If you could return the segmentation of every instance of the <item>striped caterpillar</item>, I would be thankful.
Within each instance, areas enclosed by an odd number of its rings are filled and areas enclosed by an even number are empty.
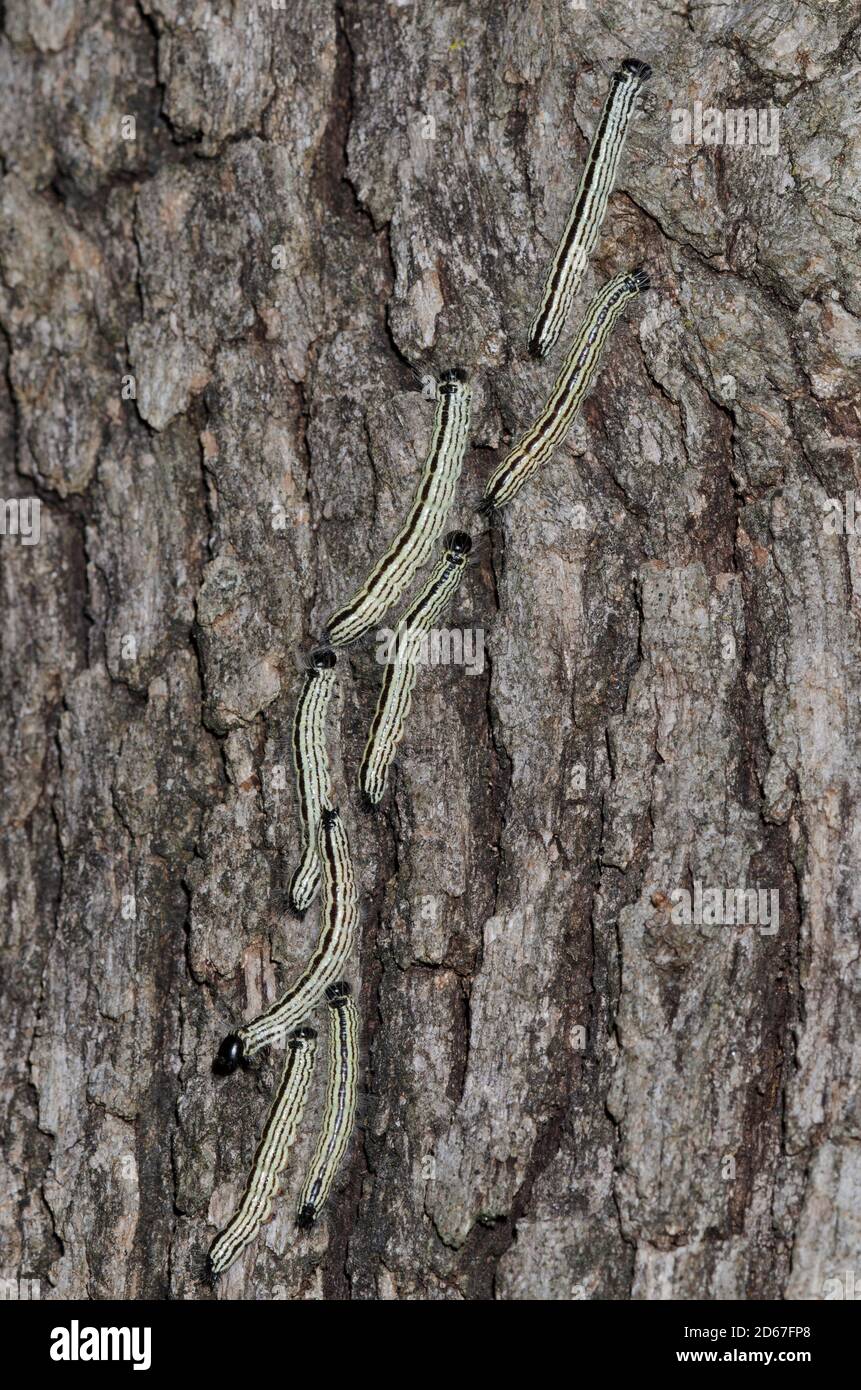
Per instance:
[[[316,895],[322,871],[317,846],[318,829],[321,811],[331,806],[331,793],[325,735],[326,716],[334,687],[336,655],[332,648],[322,647],[312,653],[295,711],[292,729],[292,746],[304,846],[300,862],[292,877],[288,893],[288,901],[292,911],[301,918]]]
[[[472,390],[462,369],[453,369],[443,373],[438,388],[433,434],[422,477],[406,521],[385,553],[370,572],[364,584],[328,619],[324,638],[331,646],[343,646],[354,642],[377,624],[407,589],[417,571],[426,563],[443,528],[461,472],[468,439]]]
[[[288,1152],[295,1140],[305,1107],[316,1053],[316,1031],[309,1027],[302,1027],[293,1032],[288,1040],[287,1053],[280,1083],[255,1154],[245,1191],[236,1211],[226,1227],[216,1238],[210,1250],[207,1263],[210,1279],[214,1282],[253,1238],[271,1215],[272,1202],[278,1188],[278,1178],[286,1165]]]
[[[397,657],[386,665],[381,689],[360,768],[360,784],[366,800],[372,805],[378,804],[384,793],[389,768],[403,733],[417,675],[416,659],[422,638],[431,629],[460,582],[471,547],[471,537],[463,531],[454,531],[445,536],[443,553],[427,581],[398,624],[392,645]]]
[[[327,1091],[321,1132],[298,1203],[297,1225],[304,1230],[312,1226],[327,1198],[352,1132],[356,1110],[358,1083],[358,1016],[348,983],[342,982],[327,987],[326,998],[330,1008],[330,1023]]]
[[[619,274],[605,284],[593,298],[544,408],[538,418],[494,471],[487,483],[483,500],[478,510],[485,515],[513,499],[539,466],[547,461],[566,435],[588,390],[606,341],[625,305],[650,286],[648,274],[642,269],[635,272]]]
[[[538,309],[530,327],[529,350],[536,357],[545,357],[556,343],[598,237],[614,182],[638,92],[653,74],[648,64],[628,58],[612,76],[610,87],[563,234],[547,272]]]
[[[321,1000],[327,987],[338,979],[353,947],[359,917],[356,885],[345,826],[337,808],[323,808],[317,838],[322,868],[321,927],[315,950],[305,970],[276,1003],[250,1023],[230,1034],[223,1040],[214,1064],[217,1072],[229,1075],[247,1058],[294,1028],[308,1016]]]

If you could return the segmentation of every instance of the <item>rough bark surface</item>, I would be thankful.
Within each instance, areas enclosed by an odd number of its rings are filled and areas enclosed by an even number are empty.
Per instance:
[[[0,65],[3,94],[0,205],[3,497],[41,499],[40,543],[0,536],[3,594],[2,1276],[40,1279],[43,1296],[198,1298],[204,1252],[240,1193],[279,1062],[218,1082],[209,1067],[223,1033],[266,1003],[308,956],[316,924],[283,913],[299,830],[287,746],[301,653],[397,527],[422,459],[434,411],[415,375],[461,363],[476,375],[473,442],[453,523],[468,521],[498,452],[535,414],[559,366],[526,359],[526,330],[614,64],[630,53],[655,67],[578,307],[608,274],[647,262],[656,288],[626,316],[569,442],[481,543],[450,620],[486,633],[484,672],[444,666],[424,672],[384,814],[362,814],[354,780],[381,673],[370,641],[346,657],[331,729],[334,775],[363,891],[363,944],[353,972],[363,1015],[361,1123],[326,1216],[310,1235],[295,1232],[293,1201],[314,1142],[324,1067],[275,1218],[222,1282],[219,1298],[821,1298],[861,1262],[861,1161],[857,1024],[861,849],[859,540],[827,526],[826,502],[856,487],[861,330],[857,8],[848,1],[639,4],[272,0],[6,0]],[[670,113],[694,105],[779,111],[779,150],[674,144]],[[694,884],[779,890],[779,930],[675,923],[671,894]]]

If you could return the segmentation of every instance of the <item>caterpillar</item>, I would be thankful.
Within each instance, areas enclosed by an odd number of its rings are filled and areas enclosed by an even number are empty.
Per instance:
[[[427,562],[442,531],[461,472],[468,439],[472,392],[464,371],[452,368],[442,374],[438,388],[433,434],[422,476],[406,521],[384,554],[371,571],[365,582],[329,619],[323,637],[329,645],[337,647],[353,643],[376,625],[406,590],[417,572]]]
[[[392,644],[397,657],[386,665],[381,689],[360,768],[360,785],[366,801],[372,806],[378,804],[384,793],[389,768],[403,733],[417,675],[417,657],[422,638],[431,628],[454,592],[465,569],[472,542],[470,536],[462,531],[454,531],[445,536],[443,553],[427,581],[398,624]]]
[[[317,844],[317,832],[322,809],[331,806],[331,792],[325,736],[326,717],[335,683],[336,654],[330,647],[320,647],[312,653],[295,711],[292,729],[292,746],[304,846],[300,861],[292,877],[288,892],[288,903],[295,915],[301,918],[314,898],[320,882],[321,870]]]
[[[286,1164],[288,1152],[295,1140],[305,1107],[315,1059],[317,1034],[313,1028],[305,1026],[294,1031],[288,1040],[287,1053],[280,1083],[256,1151],[244,1193],[235,1214],[213,1243],[207,1259],[207,1270],[211,1283],[216,1280],[255,1236],[271,1214],[272,1203],[278,1187],[278,1179]]]
[[[593,298],[544,408],[539,417],[496,468],[487,483],[483,500],[477,510],[485,515],[513,499],[539,466],[547,461],[566,435],[583,401],[595,372],[605,343],[625,305],[649,287],[649,277],[644,269],[635,272],[619,274],[605,284]]]
[[[305,1230],[312,1226],[327,1198],[351,1135],[356,1114],[358,1070],[358,1016],[348,983],[342,982],[328,987],[325,993],[330,1009],[330,1024],[327,1091],[321,1132],[298,1203],[297,1225]]]
[[[598,237],[614,182],[638,92],[653,73],[648,64],[629,57],[612,76],[610,87],[563,234],[547,272],[538,309],[530,327],[529,350],[532,355],[541,358],[550,352],[558,338]]]
[[[324,808],[321,813],[318,835],[318,850],[322,867],[321,927],[315,950],[306,968],[293,985],[265,1012],[224,1039],[214,1064],[217,1072],[229,1075],[245,1060],[301,1023],[320,1002],[328,985],[337,980],[353,947],[359,917],[356,884],[345,826],[337,808]]]

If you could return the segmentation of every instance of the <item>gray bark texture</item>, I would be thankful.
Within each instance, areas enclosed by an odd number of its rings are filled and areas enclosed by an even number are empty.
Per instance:
[[[442,665],[423,671],[383,813],[362,812],[355,779],[382,671],[370,639],[344,656],[330,730],[334,785],[348,825],[362,898],[362,942],[351,973],[363,1017],[358,1130],[325,1215],[310,1234],[295,1231],[295,1201],[323,1103],[322,1064],[274,1218],[219,1285],[220,1299],[823,1299],[861,1272],[861,1159],[857,1033],[861,849],[859,539],[828,519],[857,484],[861,350],[859,12],[848,0],[619,4],[549,0],[286,0],[6,0],[0,65],[3,163],[0,194],[3,498],[41,500],[40,543],[0,536],[3,595],[2,1276],[40,1279],[42,1297],[201,1298],[204,1253],[240,1195],[281,1059],[219,1081],[209,1068],[223,1034],[273,999],[311,953],[318,909],[298,923],[283,908],[300,838],[288,740],[302,654],[396,529],[415,487],[434,412],[416,377],[461,364],[475,377],[472,443],[452,521],[484,531],[473,510],[495,461],[541,407],[586,299],[614,272],[647,264],[654,288],[626,313],[568,443],[481,539],[448,621],[485,633],[484,671]],[[614,66],[630,54],[653,64],[599,242],[561,347],[546,364],[527,358],[526,332]],[[779,113],[778,147],[674,142],[674,114],[695,105]],[[776,889],[778,928],[677,921],[678,889]]]

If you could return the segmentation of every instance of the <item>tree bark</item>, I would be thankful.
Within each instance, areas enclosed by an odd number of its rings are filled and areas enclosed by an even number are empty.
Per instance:
[[[40,543],[3,535],[4,898],[2,1276],[39,1279],[43,1297],[203,1298],[202,1257],[241,1192],[280,1062],[220,1081],[209,1070],[221,1036],[269,1002],[310,955],[317,919],[285,916],[283,899],[299,843],[288,735],[303,653],[400,524],[426,450],[434,407],[415,379],[457,364],[474,375],[473,443],[451,522],[484,529],[472,512],[496,459],[544,402],[562,356],[531,363],[524,348],[544,269],[564,223],[612,68],[630,53],[655,67],[573,320],[605,277],[646,263],[654,286],[619,327],[570,440],[481,540],[449,622],[484,634],[483,671],[452,665],[423,671],[383,814],[362,813],[355,779],[381,675],[371,640],[342,657],[330,752],[362,892],[362,941],[353,972],[363,1023],[359,1130],[319,1228],[298,1234],[293,1209],[322,1105],[323,1065],[274,1218],[219,1286],[220,1298],[487,1299],[834,1298],[861,1257],[857,1017],[861,848],[859,554],[855,531],[829,523],[856,484],[859,364],[857,14],[840,0],[717,6],[409,3],[123,0],[6,0],[0,220],[3,498],[41,501]],[[695,104],[779,113],[778,148],[674,143],[674,113]],[[677,921],[680,889],[777,890],[777,928]]]

